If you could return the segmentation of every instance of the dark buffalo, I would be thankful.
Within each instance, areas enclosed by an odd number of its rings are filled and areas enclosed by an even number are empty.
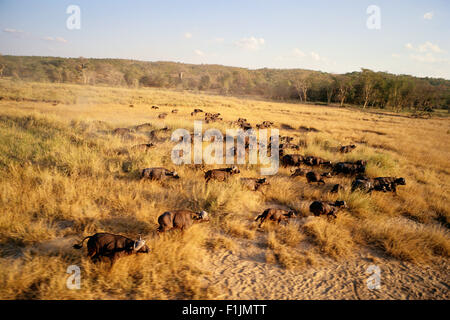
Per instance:
[[[352,191],[359,190],[357,189],[363,190],[368,192],[372,192],[373,190],[386,192],[389,191],[396,193],[396,187],[399,185],[406,185],[405,178],[385,177],[379,177],[371,179],[366,177],[359,176],[352,182]]]
[[[314,216],[327,215],[325,216],[330,217],[337,218],[336,213],[339,207],[346,207],[346,205],[345,201],[337,201],[333,203],[329,202],[328,203],[323,201],[316,201],[312,202],[309,208],[310,212],[314,214]]]
[[[355,162],[339,162],[333,165],[333,173],[336,174],[362,174],[365,172],[366,168],[366,162],[362,160],[359,160]]]
[[[379,191],[385,191],[383,192],[390,191],[396,193],[396,187],[399,185],[406,185],[406,182],[404,178],[388,177],[378,177],[373,179],[374,190]]]
[[[141,175],[141,179],[145,178],[151,180],[164,180],[168,177],[171,177],[175,179],[179,179],[179,174],[175,171],[170,171],[167,169],[160,167],[156,167],[158,168],[147,168],[142,171]]]
[[[270,121],[264,121],[260,124],[258,124],[255,126],[259,129],[263,129],[272,127],[274,123]]]
[[[240,171],[237,166],[233,166],[228,168],[215,169],[209,170],[205,172],[205,179],[207,184],[211,179],[223,182],[228,180],[228,178],[234,174],[236,174],[240,173]]]
[[[205,113],[205,122],[207,123],[216,121],[220,120],[224,120],[221,118],[219,118],[220,114],[221,113],[207,113],[209,112]]]
[[[351,187],[352,192],[357,191],[355,190],[360,190],[368,192],[370,192],[375,189],[374,188],[373,179],[365,178],[367,179],[355,179],[352,183],[352,189]]]
[[[280,142],[289,143],[291,143],[294,139],[294,137],[288,136],[280,136]]]
[[[158,217],[158,222],[159,226],[157,230],[159,232],[164,232],[173,229],[177,229],[184,230],[188,228],[192,225],[194,221],[209,221],[209,216],[206,211],[194,212],[190,210],[177,210],[173,211],[168,211],[164,213]]]
[[[240,180],[242,184],[246,186],[249,190],[253,191],[257,191],[261,186],[270,184],[266,180],[266,178],[241,178]]]
[[[80,243],[73,246],[76,249],[81,249],[85,240],[89,239],[87,243],[88,257],[95,263],[99,261],[103,257],[109,258],[112,266],[117,259],[123,256],[140,253],[147,253],[150,251],[147,245],[145,245],[145,241],[140,238],[139,240],[133,240],[124,236],[107,233],[97,233],[95,234],[84,238]]]
[[[191,116],[193,116],[197,114],[197,113],[201,113],[204,111],[200,109],[195,109],[193,110],[195,111],[191,112]]]
[[[308,183],[314,182],[325,184],[325,181],[324,181],[322,176],[319,174],[313,171],[311,171],[306,173],[306,178]]]
[[[254,220],[256,221],[261,220],[259,226],[260,228],[263,223],[265,220],[274,221],[278,223],[278,225],[281,221],[285,221],[288,222],[289,219],[296,216],[296,214],[295,210],[285,211],[287,210],[278,209],[274,208],[270,208],[268,209],[267,209]]]
[[[302,155],[298,154],[286,154],[281,158],[281,162],[283,166],[300,166],[303,161],[304,157]]]
[[[310,166],[329,165],[331,165],[331,161],[326,160],[322,158],[313,156],[308,156],[304,158],[303,163]]]

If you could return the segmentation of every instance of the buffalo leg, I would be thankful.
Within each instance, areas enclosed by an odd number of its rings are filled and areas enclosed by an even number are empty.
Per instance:
[[[94,254],[96,255],[90,256],[91,260],[93,263],[97,263],[100,259],[100,258],[99,254]]]

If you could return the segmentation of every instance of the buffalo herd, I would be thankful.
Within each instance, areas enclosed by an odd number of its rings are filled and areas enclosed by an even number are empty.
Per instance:
[[[332,162],[316,156],[307,156],[300,154],[286,154],[288,149],[298,150],[302,147],[306,146],[306,142],[300,140],[298,145],[293,143],[294,137],[286,136],[280,136],[279,141],[280,164],[284,167],[292,167],[290,178],[305,177],[308,183],[326,184],[325,179],[330,177],[343,175],[355,177],[351,185],[351,192],[357,191],[370,193],[374,191],[391,192],[396,193],[397,186],[406,184],[405,179],[400,177],[382,177],[370,178],[365,176],[367,163],[364,159],[351,162]],[[109,258],[111,265],[121,256],[143,253],[148,253],[150,250],[141,237],[135,240],[123,236],[106,233],[97,233],[83,239],[80,243],[72,246],[76,249],[81,249],[85,240],[89,239],[87,243],[88,256],[94,263],[103,258]],[[163,212],[157,219],[159,226],[156,232],[161,233],[175,229],[184,230],[190,227],[194,222],[207,222],[210,218],[208,213],[203,210],[196,212],[190,210],[182,209]],[[341,200],[330,202],[317,200],[310,203],[309,210],[313,216],[324,216],[335,219],[339,209],[348,207],[346,202]],[[241,172],[236,165],[224,168],[204,170],[205,164],[189,166],[194,170],[203,169],[205,182],[207,185],[210,181],[227,182],[233,175],[237,175]],[[293,209],[286,210],[275,208],[268,208],[256,217],[255,221],[260,221],[259,228],[265,221],[272,221],[279,224],[299,215],[297,211]],[[144,168],[139,176],[143,180],[150,180],[163,181],[169,179],[181,179],[176,171],[160,167]],[[244,177],[239,180],[242,186],[252,191],[257,191],[270,183],[266,178],[248,178]],[[152,125],[147,123],[134,127],[134,130],[126,128],[118,128],[112,131],[113,134],[122,136],[131,134],[135,131],[149,131]],[[209,113],[199,109],[193,109],[192,116],[203,113],[206,122],[221,121],[220,113]],[[153,143],[135,145],[131,150],[146,152],[157,146]],[[252,126],[245,118],[240,118],[230,124],[251,130]],[[348,153],[355,149],[355,144],[337,147],[336,151],[343,153]],[[270,128],[275,124],[270,121],[265,121],[255,126],[260,129]],[[330,193],[338,193],[345,189],[342,184],[334,184]],[[157,131],[168,131],[167,127],[149,132],[150,137],[154,138]],[[312,168],[327,168],[328,171],[321,173]],[[167,113],[160,113],[157,118],[164,119]],[[128,153],[128,151],[120,150],[119,155]],[[306,169],[302,167],[302,164],[312,169]],[[151,109],[159,109],[156,105]],[[175,109],[171,113],[179,112]],[[271,144],[268,147],[270,151]]]

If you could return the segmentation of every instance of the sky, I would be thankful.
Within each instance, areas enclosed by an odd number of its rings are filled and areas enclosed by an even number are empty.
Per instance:
[[[358,71],[362,68],[393,73],[445,78],[450,80],[450,0],[444,0],[321,0],[314,1],[292,0],[207,0],[158,0],[111,0],[107,1],[63,0],[0,0],[0,53],[4,55],[25,55],[96,58],[119,58],[149,61],[171,61],[198,64],[217,64],[255,69],[260,68],[298,68],[337,73]],[[80,8],[79,20],[73,11],[66,13],[70,5]],[[79,22],[79,28],[68,28],[68,22]]]

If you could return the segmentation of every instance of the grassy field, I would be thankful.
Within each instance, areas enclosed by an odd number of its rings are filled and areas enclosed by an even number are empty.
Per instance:
[[[262,241],[267,266],[300,273],[307,268],[319,268],[332,261],[349,261],[362,252],[420,266],[447,265],[450,252],[450,210],[448,206],[450,186],[450,119],[437,117],[422,119],[401,115],[322,106],[289,104],[152,89],[130,89],[60,84],[26,83],[1,79],[0,84],[0,257],[0,299],[206,299],[223,298],[220,286],[207,281],[214,269],[210,266],[221,251],[237,252],[244,242]],[[328,179],[325,186],[309,185],[304,177],[290,178],[290,168],[281,168],[275,176],[268,177],[270,185],[257,192],[247,190],[236,178],[228,183],[204,183],[203,171],[172,164],[170,134],[176,128],[193,129],[193,118],[190,114],[194,108],[221,113],[223,122],[204,124],[204,128],[217,128],[223,131],[231,126],[226,122],[245,117],[253,124],[268,120],[273,121],[282,135],[291,135],[308,143],[300,153],[337,161],[364,159],[368,161],[367,174],[372,177],[383,176],[405,177],[407,184],[398,188],[397,194],[350,192],[351,178],[335,177]],[[151,254],[123,258],[110,270],[106,264],[93,265],[87,258],[85,250],[75,250],[70,246],[86,236],[101,231],[136,237],[140,234],[148,241]],[[184,233],[156,235],[157,217],[165,211],[180,208],[209,211],[212,222],[195,225]],[[120,155],[116,151],[151,141],[148,130],[136,132],[126,139],[113,135],[112,130],[118,127],[131,127],[150,122],[153,130],[167,126],[171,130],[158,136],[157,147],[146,153],[138,151]],[[290,223],[278,226],[267,224],[259,230],[253,219],[268,207],[294,208],[302,213]],[[336,221],[309,217],[308,207],[312,200],[347,200],[348,208],[340,212]],[[162,183],[142,181],[138,177],[143,168],[161,166],[176,170],[182,179]],[[67,269],[69,265],[79,265],[82,271],[81,290],[66,289]],[[259,165],[241,165],[240,177],[259,177]],[[355,143],[358,147],[349,154],[336,153],[335,146]],[[348,187],[337,195],[328,193],[335,182]],[[315,128],[319,132],[305,132],[298,129],[302,126]],[[160,112],[169,112],[166,120],[157,119]],[[159,110],[150,109],[153,104],[159,106]]]

